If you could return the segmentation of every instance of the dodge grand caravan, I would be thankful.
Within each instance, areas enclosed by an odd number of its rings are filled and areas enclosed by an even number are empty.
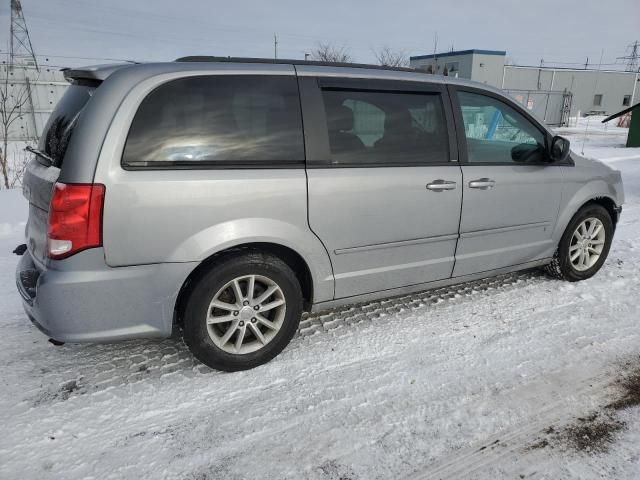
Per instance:
[[[620,172],[570,151],[567,139],[557,136],[501,91],[477,83],[406,70],[309,62],[190,57],[167,63],[99,66],[65,71],[70,86],[50,118],[24,178],[24,193],[30,204],[24,252],[17,270],[17,284],[28,318],[48,336],[60,342],[105,342],[144,337],[167,337],[178,327],[193,354],[210,367],[225,370],[242,370],[267,362],[284,349],[296,331],[302,313],[433,288],[531,267],[544,267],[551,274],[569,281],[587,279],[598,271],[607,257],[623,200]]]

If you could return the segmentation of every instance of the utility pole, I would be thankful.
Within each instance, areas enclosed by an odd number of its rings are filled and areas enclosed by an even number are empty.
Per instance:
[[[635,42],[627,46],[627,50],[629,54],[621,57],[617,57],[617,59],[626,60],[626,71],[631,72],[640,72],[640,43],[636,40]]]
[[[589,58],[587,56],[584,68],[586,70],[588,67],[589,62]]]
[[[437,30],[434,35],[434,51],[433,58],[434,62],[433,71],[434,74],[437,74],[437,49],[438,39],[438,35]]]
[[[541,90],[541,77],[542,69],[544,65],[544,60],[545,59],[541,58],[540,63],[540,67],[538,72],[537,85],[537,89],[540,90]]]
[[[274,32],[274,59],[276,59],[278,58],[277,49],[278,43],[277,36]]]
[[[31,42],[20,0],[10,0],[11,10],[10,39],[10,61],[9,63],[12,68],[14,64],[25,64],[35,66],[36,70],[39,70],[38,64],[36,58]]]

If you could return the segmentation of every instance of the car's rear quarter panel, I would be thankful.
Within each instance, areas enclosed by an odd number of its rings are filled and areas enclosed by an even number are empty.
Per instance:
[[[108,184],[105,199],[103,240],[107,264],[114,267],[155,263],[175,263],[201,261],[216,253],[228,248],[249,243],[271,243],[288,247],[300,254],[309,267],[314,280],[314,301],[325,301],[333,298],[332,272],[326,252],[307,225],[307,187],[304,169],[224,170],[112,171],[108,179],[102,179]]]

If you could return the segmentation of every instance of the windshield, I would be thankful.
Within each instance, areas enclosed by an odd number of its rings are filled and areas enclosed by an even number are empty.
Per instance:
[[[95,86],[72,84],[67,90],[53,112],[48,120],[39,142],[39,149],[53,160],[53,165],[61,168],[65,153],[78,117],[92,95],[96,88]]]

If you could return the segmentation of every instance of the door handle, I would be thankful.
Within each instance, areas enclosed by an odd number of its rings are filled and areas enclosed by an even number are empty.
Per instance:
[[[495,185],[495,181],[491,179],[487,178],[481,178],[479,179],[470,181],[469,183],[469,187],[472,188],[485,190],[493,188]]]
[[[456,188],[456,182],[443,180],[444,179],[437,179],[432,182],[427,184],[426,187],[429,190],[437,192],[448,190],[452,190]]]

